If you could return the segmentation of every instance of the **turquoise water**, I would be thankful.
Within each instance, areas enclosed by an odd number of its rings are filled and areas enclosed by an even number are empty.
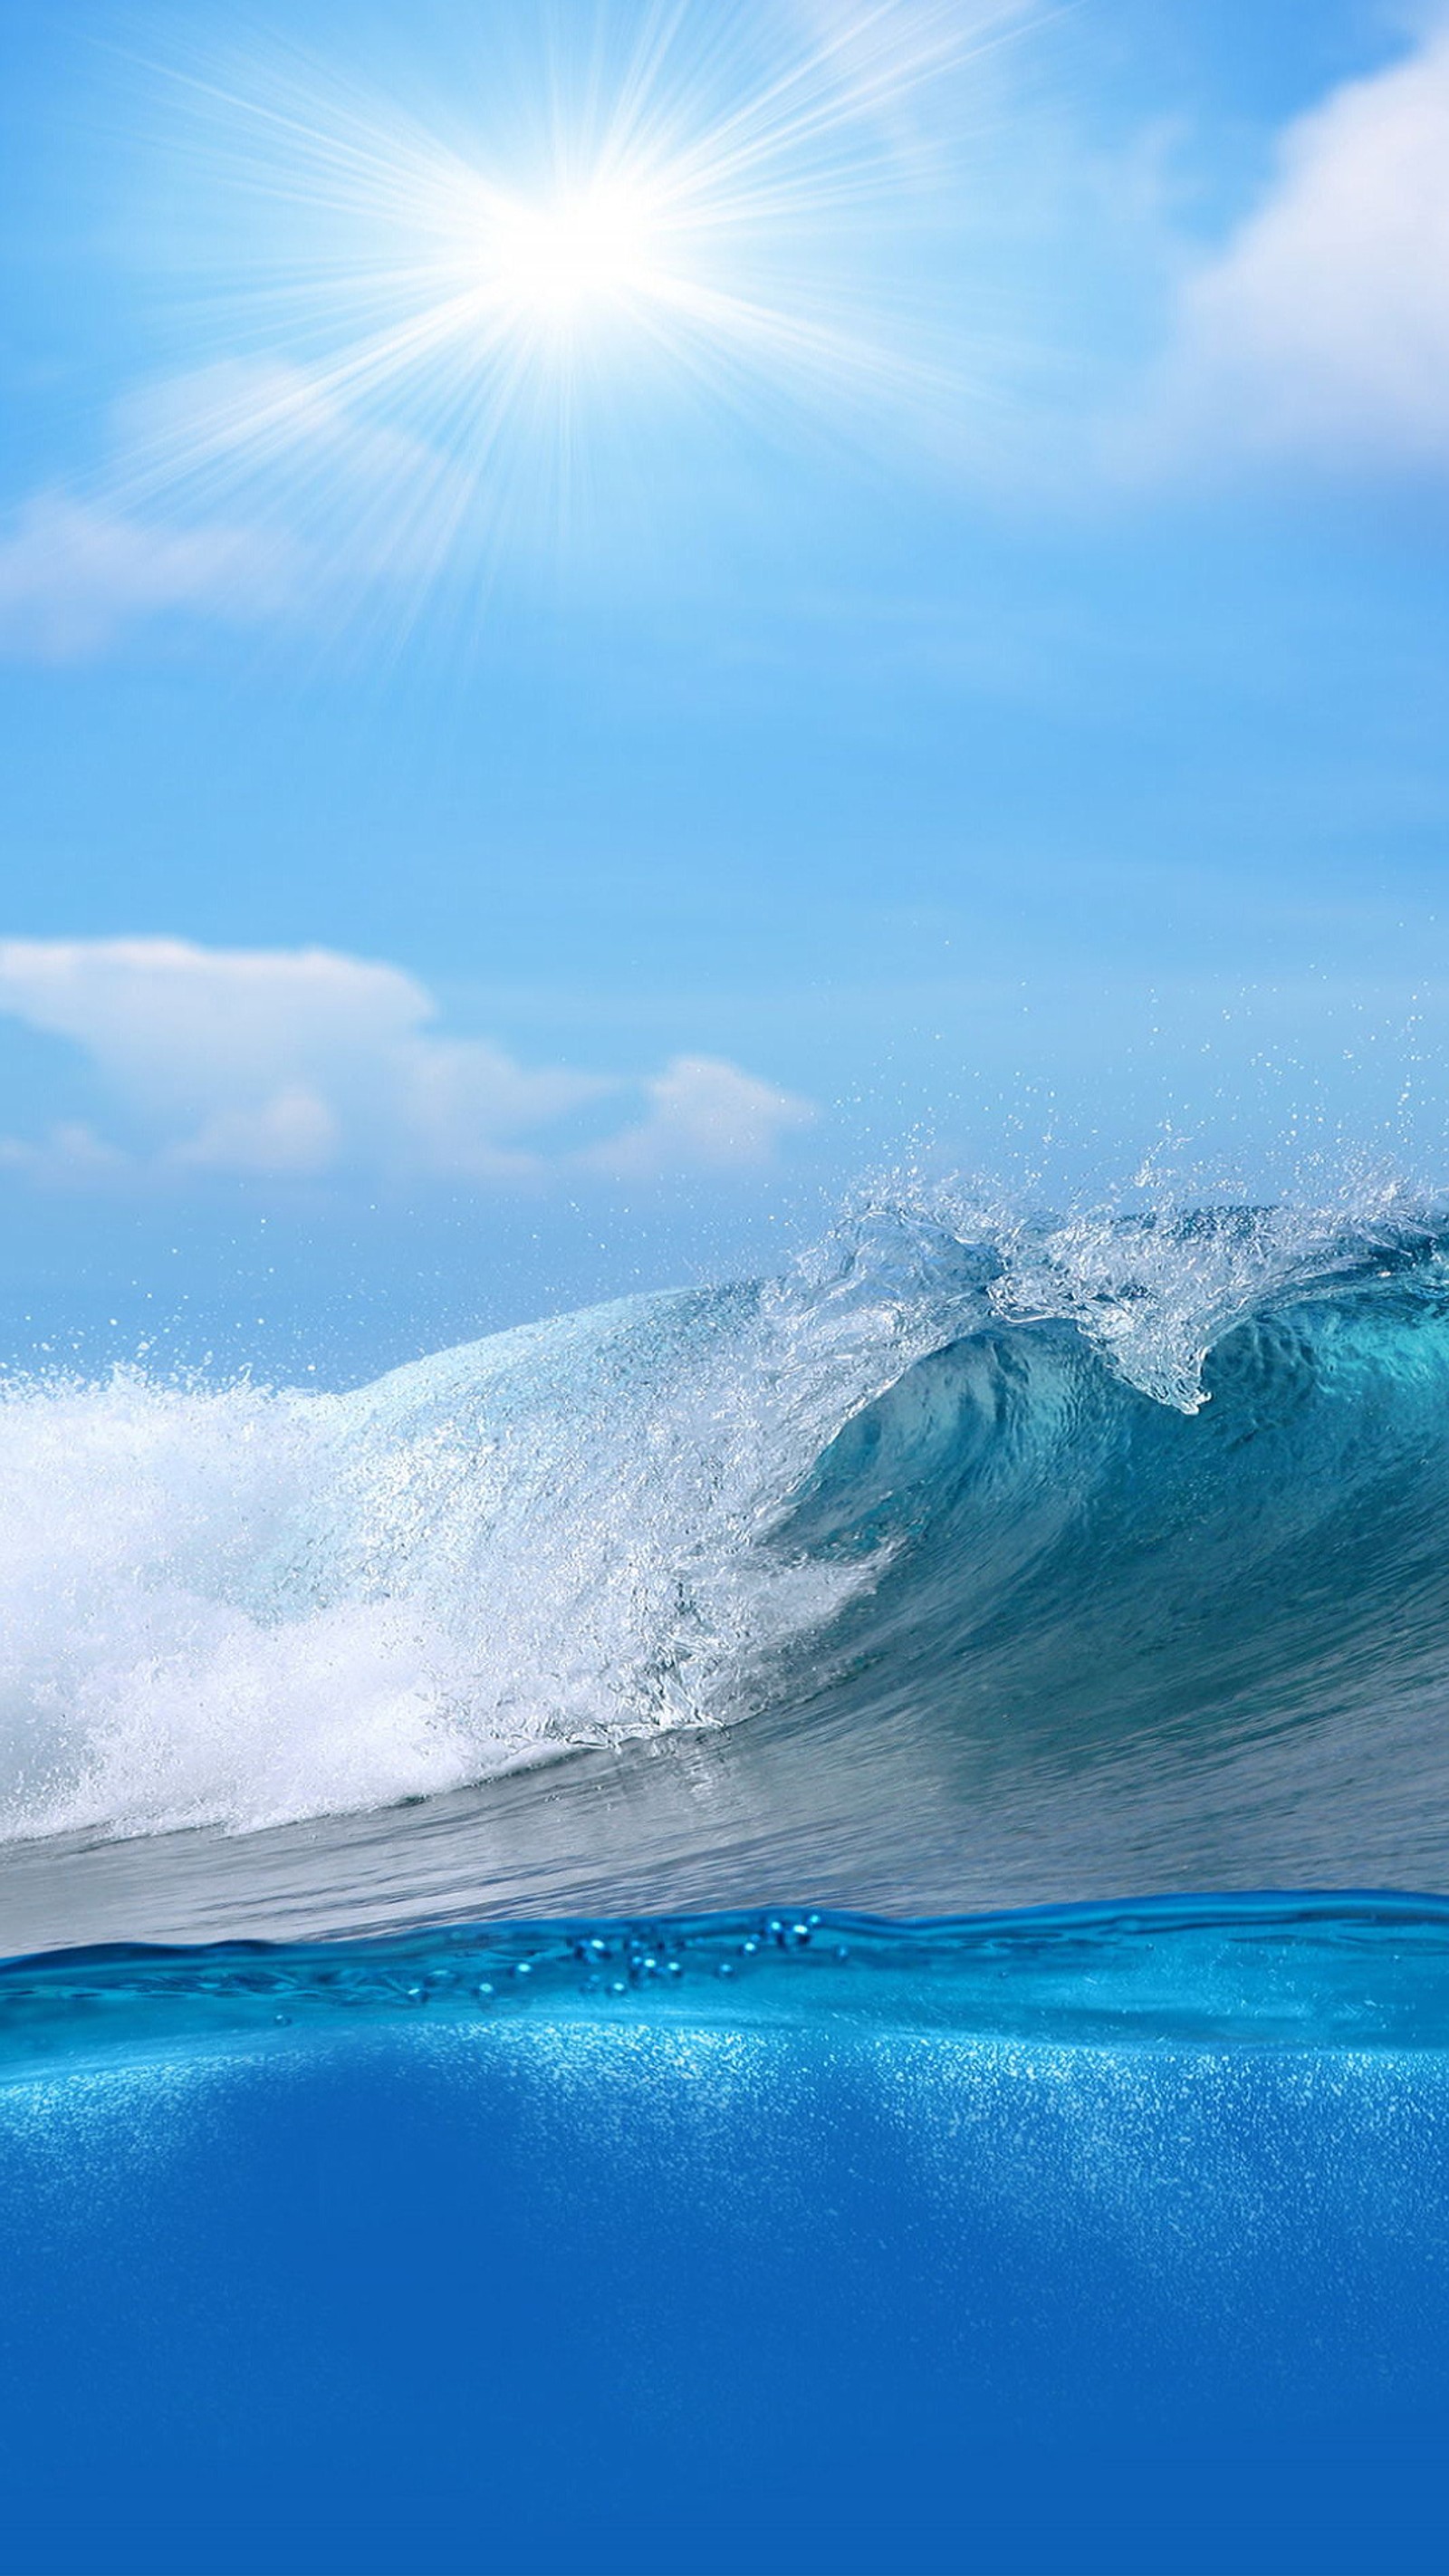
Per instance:
[[[429,2029],[469,2034],[542,2022],[560,2032],[608,2028],[737,2033],[797,2029],[1105,2049],[1212,2048],[1437,2053],[1449,2046],[1449,1901],[1382,1893],[1159,1900],[1130,1907],[1088,1906],[906,1923],[803,1909],[697,1917],[462,1925],[389,1940],[169,1948],[126,1945],[52,1953],[0,1964],[0,2071],[11,2084],[135,2057],[138,2063],[182,2061],[235,2046],[330,2044],[348,2032]]]
[[[164,2569],[858,2574],[1437,2568],[1449,2393],[1449,1266],[1427,1215],[1301,1220],[1256,1210],[976,1233],[902,1206],[868,1210],[786,1280],[651,1296],[434,1356],[351,1394],[116,1379],[13,1381],[0,1405],[0,1787],[8,1836],[0,1885],[0,2347],[4,2353],[2,2566],[19,2576]]]

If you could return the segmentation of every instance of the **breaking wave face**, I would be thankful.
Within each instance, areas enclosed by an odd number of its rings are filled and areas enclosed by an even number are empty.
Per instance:
[[[869,1199],[784,1279],[639,1297],[441,1353],[344,1396],[168,1385],[126,1369],[104,1384],[11,1382],[0,1406],[0,1824],[12,1845],[64,1835],[94,1844],[201,1827],[235,1836],[439,1799],[514,1819],[535,1902],[639,1893],[615,1867],[620,1797],[653,1902],[755,1896],[760,1878],[845,1902],[970,1903],[1179,1885],[1449,1883],[1449,1225],[1389,1193],[1324,1215],[1241,1206],[1050,1222],[907,1196]],[[516,1900],[499,1837],[482,1829],[449,1907]]]

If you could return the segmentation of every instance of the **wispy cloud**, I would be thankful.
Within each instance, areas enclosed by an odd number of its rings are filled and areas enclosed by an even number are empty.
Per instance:
[[[751,1167],[770,1160],[780,1135],[810,1123],[816,1114],[810,1102],[774,1088],[723,1059],[680,1055],[644,1087],[650,1105],[644,1118],[592,1150],[587,1159],[594,1169],[622,1178],[650,1178],[681,1168],[725,1170]]]
[[[1342,467],[1449,467],[1449,26],[1441,17],[1412,53],[1377,74],[1347,82],[1286,128],[1280,139],[1273,182],[1264,200],[1217,256],[1185,281],[1172,350],[1149,414],[1150,435],[1167,451],[1207,453],[1226,462],[1277,455]]]
[[[464,503],[456,468],[423,442],[389,425],[365,422],[317,378],[281,361],[219,362],[133,391],[113,408],[110,452],[85,495],[55,486],[30,494],[0,521],[0,657],[59,665],[101,657],[149,622],[176,617],[241,624],[270,621],[354,594],[360,584],[378,579],[414,584],[438,571],[437,533],[453,527]],[[423,517],[435,530],[430,548],[419,534]]]
[[[68,1122],[37,1138],[0,1138],[0,1167],[76,1183],[148,1173],[178,1179],[202,1172],[293,1178],[349,1171],[492,1184],[535,1184],[582,1173],[643,1181],[694,1170],[744,1169],[769,1163],[781,1138],[811,1118],[810,1105],[722,1059],[682,1056],[642,1083],[561,1066],[525,1067],[490,1040],[436,1033],[437,1002],[418,980],[398,968],[324,951],[212,951],[181,940],[0,941],[0,1012],[83,1049],[105,1086],[112,1133]],[[612,1106],[616,1126],[601,1143],[573,1144],[566,1122],[580,1109]]]
[[[135,621],[179,612],[242,620],[266,614],[280,602],[286,587],[285,550],[276,537],[229,525],[167,525],[51,490],[30,496],[0,532],[0,654],[52,663],[83,660],[103,652]]]

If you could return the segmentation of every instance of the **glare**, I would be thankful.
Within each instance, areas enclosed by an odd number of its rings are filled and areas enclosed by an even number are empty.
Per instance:
[[[381,97],[278,57],[176,78],[192,129],[182,155],[201,180],[197,232],[219,256],[196,299],[186,367],[157,391],[129,488],[139,499],[176,491],[274,522],[282,549],[421,584],[535,520],[577,527],[581,493],[651,492],[652,459],[704,434],[776,436],[807,421],[834,440],[861,423],[956,437],[972,359],[958,322],[932,339],[921,283],[962,273],[928,236],[962,124],[956,78],[1032,17],[1034,0],[748,0],[723,12],[714,0],[572,0],[568,13],[536,16],[537,53],[490,60],[432,125]]]
[[[613,308],[626,307],[650,296],[660,285],[658,252],[649,197],[643,188],[620,181],[600,181],[534,204],[522,203],[503,209],[479,241],[479,263],[483,283],[496,286],[504,302],[555,327],[577,326]]]

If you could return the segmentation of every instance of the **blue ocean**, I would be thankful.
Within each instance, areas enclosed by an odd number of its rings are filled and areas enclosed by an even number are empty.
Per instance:
[[[27,2576],[282,2569],[352,2576],[1057,2576],[1441,2568],[1449,2365],[1449,1224],[1400,1190],[1354,1182],[1326,1210],[1212,1204],[1064,1218],[881,1188],[778,1277],[639,1296],[427,1356],[361,1387],[319,1391],[129,1368],[9,1379],[0,1408],[0,1819],[3,2568]]]

